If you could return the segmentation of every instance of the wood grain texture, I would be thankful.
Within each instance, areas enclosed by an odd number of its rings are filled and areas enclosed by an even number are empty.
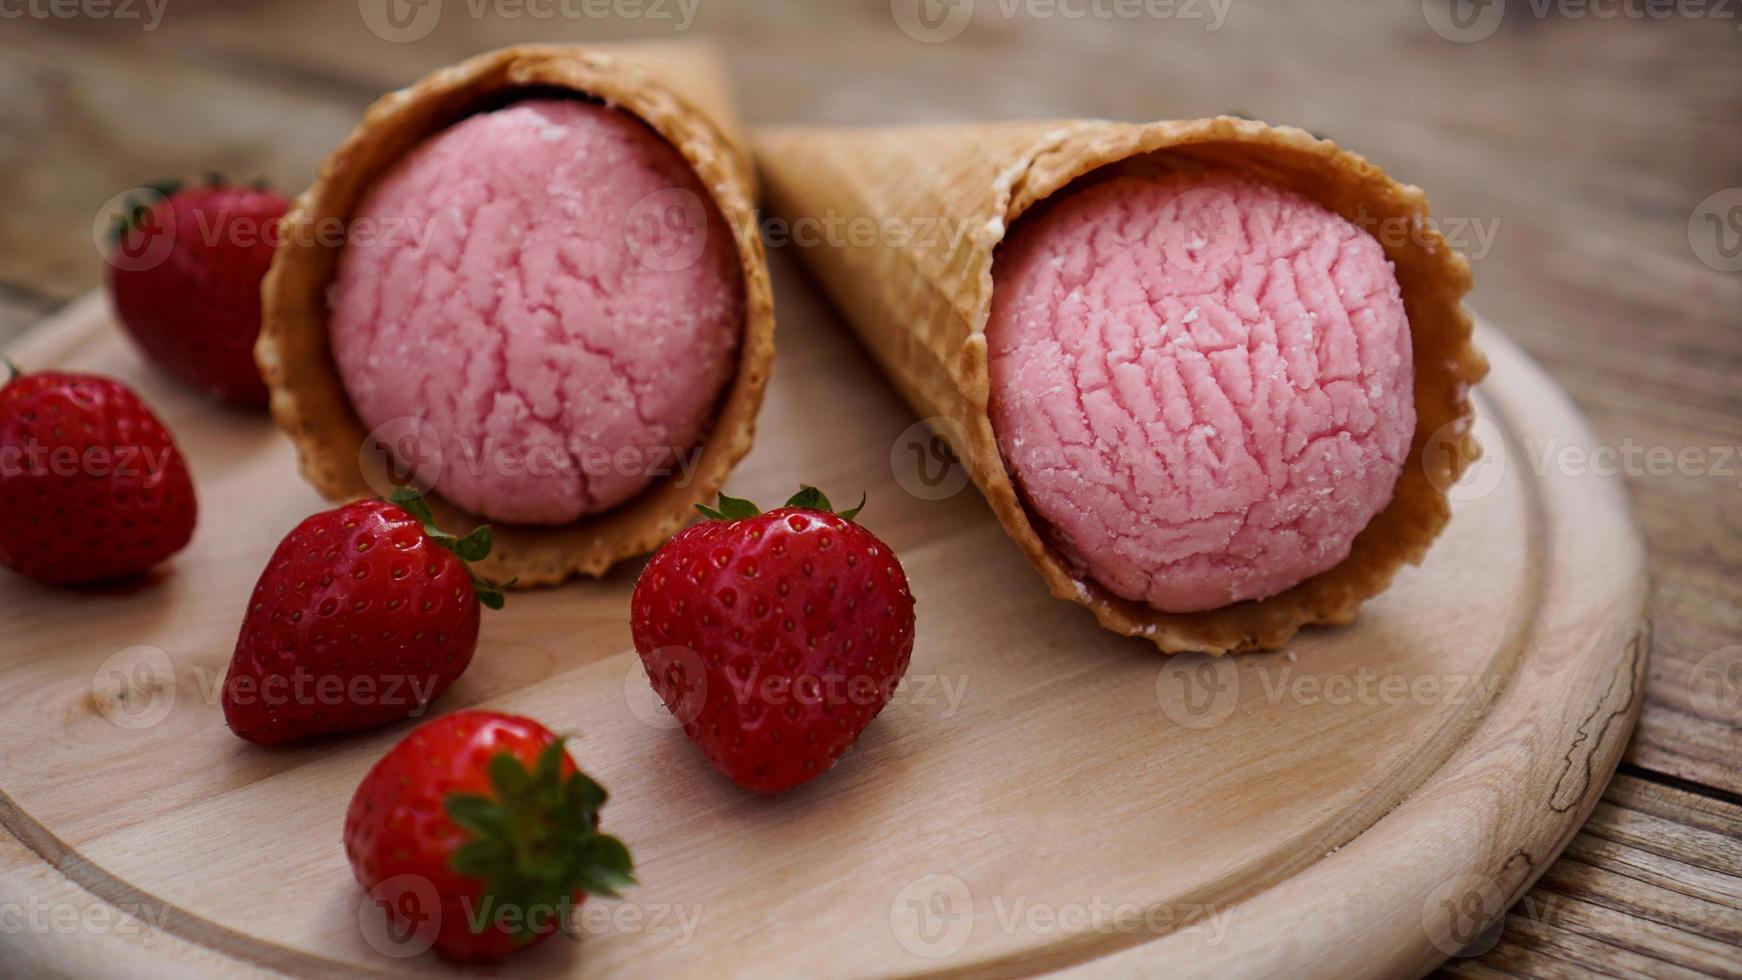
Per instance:
[[[1476,267],[1475,306],[1497,319],[1575,397],[1605,446],[1713,450],[1742,444],[1742,276],[1703,265],[1687,232],[1693,208],[1715,190],[1742,185],[1742,55],[1734,21],[1680,17],[1649,21],[1530,15],[1524,3],[1490,40],[1455,45],[1428,30],[1418,3],[1235,0],[1219,32],[1194,23],[988,16],[994,4],[950,44],[918,44],[894,28],[886,1],[701,3],[693,30],[728,47],[741,107],[750,123],[860,123],[1077,115],[1138,119],[1201,115],[1234,109],[1328,133],[1427,189]],[[119,190],[172,173],[199,173],[214,166],[299,188],[377,94],[483,48],[519,41],[673,36],[671,25],[621,20],[538,21],[452,15],[418,43],[390,44],[362,29],[355,0],[177,0],[154,32],[123,23],[14,20],[0,26],[0,194],[0,287],[25,290],[20,321],[95,284],[100,267],[88,228],[101,203]],[[1710,450],[1704,468],[1627,475],[1652,567],[1654,642],[1638,730],[1627,751],[1637,782],[1671,776],[1742,794],[1742,721],[1696,683],[1701,665],[1742,637],[1742,491]],[[1596,939],[1630,919],[1620,911],[1578,940],[1554,929],[1509,929],[1487,954],[1459,962],[1460,972],[1566,974],[1579,970],[1560,950]],[[1734,813],[1732,804],[1663,789],[1666,826],[1702,827],[1704,804]],[[1685,945],[1665,940],[1652,962],[1721,974],[1725,959],[1684,958]],[[1591,903],[1619,910],[1624,879],[1586,880]],[[830,316],[802,289],[781,315]],[[960,515],[947,507],[910,540],[944,532]],[[782,353],[780,373],[814,368]],[[1551,898],[1548,879],[1523,901]],[[1639,930],[1636,943],[1658,943],[1658,930]],[[1615,960],[1609,972],[1627,972],[1639,962]]]
[[[1449,976],[1493,976],[1496,970],[1532,976],[1580,976],[1595,973],[1667,977],[1742,976],[1742,959],[1736,952],[1742,941],[1742,807],[1624,774],[1617,777],[1563,856],[1480,942],[1477,957],[1452,960],[1442,971]]]
[[[1111,636],[1031,579],[986,507],[969,491],[927,501],[899,461],[910,418],[785,267],[783,357],[757,446],[729,489],[765,500],[806,477],[871,491],[870,525],[904,556],[923,624],[908,685],[834,773],[779,799],[749,798],[715,776],[656,707],[627,641],[625,609],[635,569],[566,588],[518,594],[485,624],[480,655],[438,710],[477,704],[528,714],[579,735],[581,762],[614,791],[608,825],[636,848],[642,884],[622,906],[641,926],[604,919],[582,944],[540,947],[513,969],[593,975],[633,971],[1011,975],[1080,965],[1110,971],[1343,973],[1357,964],[1391,973],[1421,972],[1456,950],[1542,873],[1600,795],[1635,718],[1647,652],[1643,558],[1615,478],[1538,477],[1520,468],[1467,501],[1424,568],[1409,571],[1349,629],[1308,631],[1283,654],[1161,660],[1147,644]],[[260,555],[318,502],[291,474],[291,448],[262,418],[217,412],[152,375],[126,347],[94,294],[30,337],[17,358],[118,375],[138,386],[178,434],[202,487],[202,523],[190,549],[145,582],[104,594],[58,592],[0,577],[0,604],[17,612],[0,668],[0,823],[45,864],[113,908],[139,907],[165,937],[157,965],[346,975],[406,966],[370,944],[336,830],[361,772],[410,725],[281,752],[245,745],[225,730],[215,695]],[[1552,434],[1585,445],[1592,439],[1565,398],[1499,333],[1484,334],[1496,366],[1482,403],[1507,444]],[[65,936],[29,930],[0,938],[53,965],[89,965],[89,951],[42,952]],[[42,901],[41,866],[9,860],[22,889],[3,896],[21,907]],[[828,400],[860,422],[848,432],[803,408]]]

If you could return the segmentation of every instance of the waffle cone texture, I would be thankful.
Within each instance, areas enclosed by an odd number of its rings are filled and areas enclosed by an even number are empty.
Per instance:
[[[255,355],[271,392],[272,415],[295,443],[303,476],[330,501],[376,496],[392,484],[384,452],[364,445],[369,435],[349,401],[330,351],[327,295],[343,251],[321,229],[344,228],[377,180],[417,144],[466,116],[531,95],[569,94],[602,102],[633,114],[675,147],[693,168],[732,230],[744,280],[744,323],[736,374],[725,392],[690,479],[666,478],[612,510],[557,527],[497,525],[492,556],[479,566],[482,574],[524,585],[552,584],[576,574],[601,575],[616,562],[654,549],[689,521],[697,504],[713,498],[736,463],[748,452],[773,357],[774,302],[755,216],[756,187],[744,137],[729,104],[724,69],[713,50],[701,45],[628,45],[591,47],[532,45],[493,51],[444,69],[377,101],[347,140],[327,159],[314,185],[297,199],[282,226],[281,244],[263,287],[263,324]],[[431,495],[430,503],[449,530],[463,532],[482,521]]]
[[[886,129],[778,129],[758,133],[756,149],[773,213],[794,224],[806,220],[903,229],[902,235],[849,236],[798,249],[804,261],[911,406],[948,440],[1004,528],[1056,597],[1084,605],[1110,631],[1148,639],[1164,652],[1234,652],[1281,647],[1305,624],[1349,624],[1365,601],[1385,590],[1405,563],[1419,564],[1452,515],[1446,492],[1478,456],[1469,391],[1487,372],[1486,360],[1472,343],[1473,322],[1460,301],[1472,285],[1468,263],[1428,223],[1428,203],[1420,189],[1399,183],[1363,158],[1298,129],[1227,117],[1146,124],[1086,121],[975,124]],[[1116,174],[1164,174],[1207,169],[1228,170],[1302,193],[1363,228],[1408,229],[1408,234],[1377,236],[1396,271],[1411,332],[1418,420],[1410,455],[1390,502],[1357,537],[1347,560],[1275,596],[1196,613],[1168,614],[1115,595],[1076,571],[1050,544],[1024,504],[999,451],[989,412],[988,324],[996,253],[1009,228],[1031,208],[1078,181]]]

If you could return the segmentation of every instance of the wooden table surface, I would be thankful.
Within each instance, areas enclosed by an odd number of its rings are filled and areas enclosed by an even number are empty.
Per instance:
[[[1655,585],[1653,653],[1640,721],[1619,776],[1586,826],[1477,953],[1446,965],[1460,974],[1742,975],[1742,454],[1742,5],[1526,0],[1403,0],[1385,5],[1317,0],[963,0],[954,6],[934,0],[451,0],[420,20],[383,20],[383,0],[25,0],[0,5],[0,286],[0,344],[101,281],[91,226],[112,195],[165,176],[221,172],[300,189],[374,96],[476,51],[518,41],[710,37],[727,49],[742,113],[751,123],[902,121],[1069,116],[1151,119],[1240,112],[1329,135],[1431,192],[1443,231],[1472,258],[1479,286],[1472,303],[1540,360],[1585,410],[1610,452],[1584,459],[1544,443],[1506,465],[1623,468],[1648,542]]]

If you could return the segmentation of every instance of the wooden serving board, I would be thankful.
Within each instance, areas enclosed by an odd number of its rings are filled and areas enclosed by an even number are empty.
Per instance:
[[[1407,570],[1352,628],[1308,630],[1285,652],[1232,659],[1162,658],[1147,644],[1101,632],[1083,609],[1050,599],[970,487],[918,469],[929,439],[787,260],[777,255],[781,351],[757,446],[729,490],[771,504],[805,479],[843,498],[869,488],[864,522],[900,552],[918,598],[919,636],[907,684],[832,773],[778,799],[749,796],[719,778],[658,709],[630,645],[626,608],[637,569],[524,595],[486,620],[475,664],[434,711],[487,704],[578,734],[573,752],[612,792],[605,826],[632,844],[641,882],[626,901],[583,906],[580,943],[546,942],[491,975],[1009,975],[1064,968],[1127,974],[1411,974],[1494,938],[1483,929],[1548,866],[1599,798],[1633,725],[1648,649],[1642,550],[1618,480],[1537,462],[1594,440],[1566,396],[1497,330],[1481,330],[1495,372],[1479,394],[1488,463],[1458,490],[1457,517],[1423,568]],[[338,976],[450,971],[431,953],[404,957],[351,877],[339,840],[344,809],[363,772],[412,725],[281,751],[246,745],[226,731],[216,699],[247,594],[276,540],[322,503],[296,476],[290,446],[264,419],[211,408],[152,374],[110,326],[100,298],[88,297],[36,331],[11,355],[25,365],[109,372],[135,383],[176,432],[199,480],[202,522],[190,549],[141,584],[99,592],[52,591],[0,572],[0,825],[0,912],[0,962],[65,973]]]

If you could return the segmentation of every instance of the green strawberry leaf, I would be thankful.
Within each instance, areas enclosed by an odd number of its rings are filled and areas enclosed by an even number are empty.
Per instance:
[[[607,795],[598,784],[578,770],[564,775],[565,739],[559,738],[542,750],[531,769],[507,751],[492,757],[486,765],[492,795],[450,794],[443,802],[448,817],[469,837],[451,854],[448,864],[457,873],[483,881],[483,898],[492,909],[513,908],[523,912],[512,938],[518,943],[535,938],[550,920],[534,918],[535,913],[564,909],[576,889],[590,896],[615,898],[635,882],[631,854],[619,839],[598,832],[598,809]]]
[[[545,748],[538,757],[532,778],[534,785],[557,785],[560,773],[561,762],[565,754],[564,739],[558,739]]]
[[[517,579],[512,580],[499,586],[473,574],[472,579],[475,592],[480,603],[487,608],[500,611],[505,605],[505,589],[511,587],[516,583]]]
[[[492,533],[489,525],[480,525],[465,537],[457,540],[453,547],[454,553],[467,562],[481,561],[489,555],[492,547]]]
[[[790,507],[816,510],[828,513],[836,513],[829,499],[820,489],[807,484],[801,486],[800,490],[787,500],[785,506]],[[845,520],[852,521],[862,510],[866,502],[866,496],[863,492],[858,505],[837,514]]]
[[[861,500],[853,507],[845,511],[839,512],[839,516],[845,520],[849,521],[853,521],[863,509],[868,499],[866,493],[862,491]]]
[[[486,559],[493,548],[493,534],[489,525],[479,525],[462,539],[440,528],[428,503],[417,491],[407,487],[397,487],[383,500],[396,506],[421,523],[427,536],[438,546],[453,553],[468,565]],[[471,578],[478,601],[487,608],[500,611],[505,605],[505,589],[513,585],[514,581],[499,585],[472,573]]]
[[[787,500],[785,506],[817,510],[832,513],[833,509],[828,497],[819,489],[810,485],[802,485],[800,490]]]
[[[572,798],[566,802],[573,808],[595,810],[603,806],[609,796],[604,788],[583,773],[578,773],[567,783],[567,791]]]
[[[586,894],[612,898],[621,898],[621,890],[633,885],[632,859],[626,846],[618,838],[594,833],[570,848],[569,859],[573,866],[580,869],[579,885]]]
[[[23,372],[21,368],[9,358],[4,357],[0,357],[0,363],[3,363],[8,372],[7,383],[14,381],[23,376]]]
[[[492,788],[505,803],[512,803],[527,795],[533,782],[522,763],[509,753],[500,753],[490,760],[488,771]]]
[[[730,521],[757,517],[761,512],[759,508],[749,500],[731,497],[722,492],[719,496],[717,508],[711,508],[698,503],[697,509],[705,516],[712,520]]]
[[[450,819],[458,825],[479,835],[496,834],[506,827],[506,813],[496,801],[484,796],[455,794],[448,797],[445,802],[445,810]]]
[[[418,492],[408,487],[396,487],[387,499],[418,520],[428,528],[437,525],[436,519],[427,503]]]

